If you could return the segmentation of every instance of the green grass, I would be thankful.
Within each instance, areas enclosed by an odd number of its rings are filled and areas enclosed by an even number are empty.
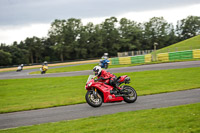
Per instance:
[[[123,112],[110,115],[106,115],[102,116],[85,118],[74,120],[43,124],[17,128],[4,130],[0,130],[0,133],[27,133],[25,132],[32,133],[75,133],[132,133],[199,133],[200,131],[200,103],[195,104],[184,105],[172,107],[155,109],[142,110],[138,111]]]
[[[194,49],[200,49],[200,35],[198,35],[194,37],[183,41],[177,43],[161,49],[157,50],[156,54],[157,52],[157,54],[160,53],[173,52],[178,51],[182,51]]]
[[[79,76],[75,77],[71,77],[47,78],[22,79],[18,79],[0,80],[0,112],[9,112],[23,110],[35,109],[40,108],[57,106],[64,105],[68,105],[73,104],[82,103],[84,98],[84,91],[85,93],[84,87],[87,77],[88,76]]]
[[[92,70],[94,67],[95,65],[96,67],[97,63],[93,64],[85,64],[76,66],[72,66],[59,68],[50,69],[45,73],[57,73],[68,72],[77,71]],[[128,67],[135,66],[143,65],[154,64],[164,63],[175,62],[191,61],[195,61],[200,60],[200,59],[187,59],[185,60],[166,61],[155,61],[147,63],[143,63],[131,64],[125,64],[113,65],[109,65],[109,69],[112,68]],[[30,74],[39,74],[42,72],[38,71],[33,72],[29,73]]]
[[[74,66],[64,67],[60,68],[48,69],[46,73],[59,73],[64,72],[79,71],[88,70],[92,70],[94,67],[95,65],[96,67],[97,63],[93,64],[87,64]],[[35,71],[37,72],[32,72],[29,74],[38,74],[42,73],[39,71]]]
[[[50,69],[45,73],[58,73],[65,72],[80,71],[89,70],[93,71],[91,70],[98,64],[96,63],[94,64],[85,64],[76,66],[72,66],[59,68]],[[142,63],[140,64],[134,64],[118,65],[110,65],[109,68],[113,68],[126,67],[133,66],[142,65],[146,63]],[[42,73],[39,71],[35,71],[37,72],[32,72],[29,74],[38,74]]]
[[[75,76],[73,77],[59,77],[43,78],[21,79],[12,79],[0,80],[0,113],[34,109],[50,107],[75,104],[80,103],[85,103],[85,95],[86,91],[84,87],[88,76]],[[141,72],[119,73],[115,75],[125,75],[125,74],[129,75],[131,79],[131,83],[130,85],[134,87],[139,95],[144,95],[160,93],[176,91],[181,90],[191,89],[200,87],[200,67],[195,68],[191,68],[175,69],[164,70],[146,71]]]

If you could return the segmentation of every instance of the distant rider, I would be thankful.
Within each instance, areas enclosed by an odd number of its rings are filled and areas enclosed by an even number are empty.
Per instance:
[[[43,65],[42,63],[42,68],[40,68],[41,72],[41,74],[44,74],[48,69],[48,62],[46,61],[44,61]]]
[[[95,72],[95,76],[97,76],[97,80],[100,82],[102,82],[109,85],[113,86],[113,87],[118,89],[119,91],[123,90],[117,85],[117,77],[113,74],[109,72],[108,73],[105,69],[104,71],[100,66],[95,66],[93,69],[94,74]],[[114,92],[113,90],[112,92]]]
[[[17,71],[18,73],[18,71],[22,71],[23,70],[23,66],[25,65],[22,64],[18,66]]]
[[[21,64],[21,70],[23,70],[23,66],[25,65]]]

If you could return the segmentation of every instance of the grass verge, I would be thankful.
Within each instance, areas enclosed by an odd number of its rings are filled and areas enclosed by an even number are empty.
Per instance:
[[[76,76],[72,77],[58,77],[44,78],[22,79],[12,79],[0,80],[0,113],[11,112],[16,111],[36,109],[66,105],[76,104],[85,102],[85,96],[86,90],[84,89],[86,81],[88,76]],[[200,87],[200,67],[195,68],[191,68],[175,69],[164,70],[146,71],[138,72],[120,73],[116,73],[117,76],[124,75],[129,75],[131,79],[130,85],[134,87],[139,95],[144,95],[160,93],[176,91],[181,90],[191,89]]]
[[[71,66],[67,67],[57,68],[50,69],[45,73],[54,73],[69,72],[76,71],[91,70],[98,64],[96,63],[94,64],[87,64],[75,66]],[[195,61],[200,60],[200,59],[186,59],[188,60],[183,60],[167,61],[155,61],[147,63],[130,64],[125,64],[113,65],[109,65],[109,68],[114,68],[127,67],[136,66],[143,65],[156,64],[165,63],[176,62],[191,61]],[[42,72],[38,71],[34,71],[36,72],[32,72],[29,74],[39,74]]]
[[[177,43],[163,48],[156,51],[158,52],[156,52],[157,54],[160,53],[171,52],[182,51],[194,49],[200,49],[200,44],[199,46],[200,40],[200,35],[196,35],[198,36],[193,37]]]
[[[59,68],[47,69],[49,70],[45,73],[59,73],[64,72],[79,71],[88,70],[92,70],[94,67],[95,65],[96,67],[97,63],[93,64],[88,64],[73,66],[71,66]],[[29,74],[38,74],[42,73],[39,71],[35,71],[37,72],[32,72]]]
[[[130,133],[199,133],[200,131],[199,120],[200,122],[200,103],[195,104],[184,105],[172,107],[155,109],[142,110],[138,111],[123,112],[110,115],[106,115],[97,117],[92,117],[74,120],[43,124],[17,128],[4,130],[0,130],[0,133],[20,133],[24,132],[35,133],[41,132],[42,133],[64,133],[62,132],[72,133],[76,132],[77,133],[106,133],[110,132],[117,133],[125,133],[123,132]]]

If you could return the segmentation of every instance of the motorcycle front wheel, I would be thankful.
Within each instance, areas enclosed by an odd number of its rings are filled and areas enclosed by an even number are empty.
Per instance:
[[[93,93],[94,91],[91,90],[87,92],[85,96],[86,101],[90,106],[95,107],[100,107],[102,105],[103,99],[99,93],[97,91],[95,96]]]
[[[123,97],[125,102],[129,103],[133,103],[134,102],[137,100],[137,94],[135,90],[135,89],[130,86],[126,85],[123,86],[123,91],[126,92],[130,93],[128,95]]]

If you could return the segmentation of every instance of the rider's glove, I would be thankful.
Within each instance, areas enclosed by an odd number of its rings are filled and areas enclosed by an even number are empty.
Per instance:
[[[102,77],[99,78],[94,80],[96,82],[100,80],[104,80],[104,78]]]

